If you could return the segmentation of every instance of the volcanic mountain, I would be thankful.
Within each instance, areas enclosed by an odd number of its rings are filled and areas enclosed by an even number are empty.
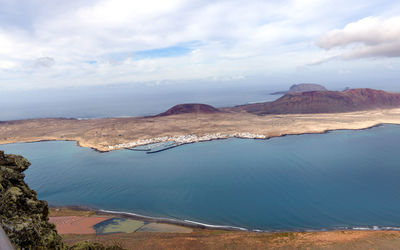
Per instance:
[[[244,111],[260,115],[269,114],[284,114],[307,113],[327,113],[346,112],[385,108],[393,108],[400,107],[400,93],[391,93],[380,90],[363,88],[359,89],[351,89],[343,91],[318,91],[302,92],[288,93],[275,101],[271,102],[248,104],[234,107],[232,111]]]
[[[176,105],[164,112],[157,115],[155,116],[164,116],[180,114],[187,113],[216,113],[221,111],[217,109],[210,105],[205,104],[189,103],[187,104],[182,104]]]
[[[280,91],[272,93],[270,94],[273,95],[278,95],[290,93],[300,92],[319,91],[327,91],[327,89],[323,86],[318,84],[308,83],[302,83],[300,84],[294,84],[290,87],[288,91]]]

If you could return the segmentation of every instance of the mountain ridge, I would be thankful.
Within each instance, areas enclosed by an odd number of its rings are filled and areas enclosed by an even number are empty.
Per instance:
[[[259,115],[272,114],[291,114],[314,113],[335,113],[368,110],[382,108],[391,108],[400,107],[400,93],[393,93],[367,88],[361,88],[357,89],[350,89],[343,91],[318,91],[300,92],[288,93],[272,102],[267,102],[241,105],[233,107],[231,111],[243,111]]]

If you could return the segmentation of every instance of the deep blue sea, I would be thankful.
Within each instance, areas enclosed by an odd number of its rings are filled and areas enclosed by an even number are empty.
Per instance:
[[[20,143],[0,146],[7,153],[23,154],[33,164],[26,172],[26,180],[30,187],[36,190],[40,199],[46,200],[52,205],[83,205],[101,209],[131,212],[145,215],[195,221],[209,224],[226,225],[265,230],[316,230],[350,228],[400,227],[400,126],[386,125],[370,129],[354,131],[344,130],[320,134],[293,135],[265,140],[231,139],[191,144],[154,154],[124,150],[100,153],[88,148],[77,147],[75,142],[54,142]]]

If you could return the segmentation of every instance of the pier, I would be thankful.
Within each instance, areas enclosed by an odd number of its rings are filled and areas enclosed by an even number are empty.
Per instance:
[[[151,151],[151,149],[149,148],[142,148],[144,149],[138,148],[127,148],[128,150],[135,151]]]
[[[145,152],[148,154],[156,153],[159,152],[174,148],[181,145],[182,144],[177,144],[179,145],[174,145],[163,148],[156,150],[152,150]]]
[[[132,151],[140,151],[145,152],[149,154],[151,153],[155,153],[163,151],[182,145],[183,144],[179,143],[173,141],[170,141],[166,142],[159,142],[151,144],[140,146],[135,147],[131,148],[125,148]]]

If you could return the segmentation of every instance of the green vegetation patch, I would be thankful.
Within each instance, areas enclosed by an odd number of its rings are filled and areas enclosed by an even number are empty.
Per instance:
[[[143,221],[134,220],[130,219],[117,218],[113,218],[99,223],[94,226],[94,230],[95,229],[97,234],[100,235],[115,233],[130,233],[134,232],[140,228],[145,224]]]
[[[151,223],[144,225],[144,226],[137,230],[137,232],[156,232],[175,233],[190,233],[194,231],[191,229],[192,228],[175,225],[160,223]]]

